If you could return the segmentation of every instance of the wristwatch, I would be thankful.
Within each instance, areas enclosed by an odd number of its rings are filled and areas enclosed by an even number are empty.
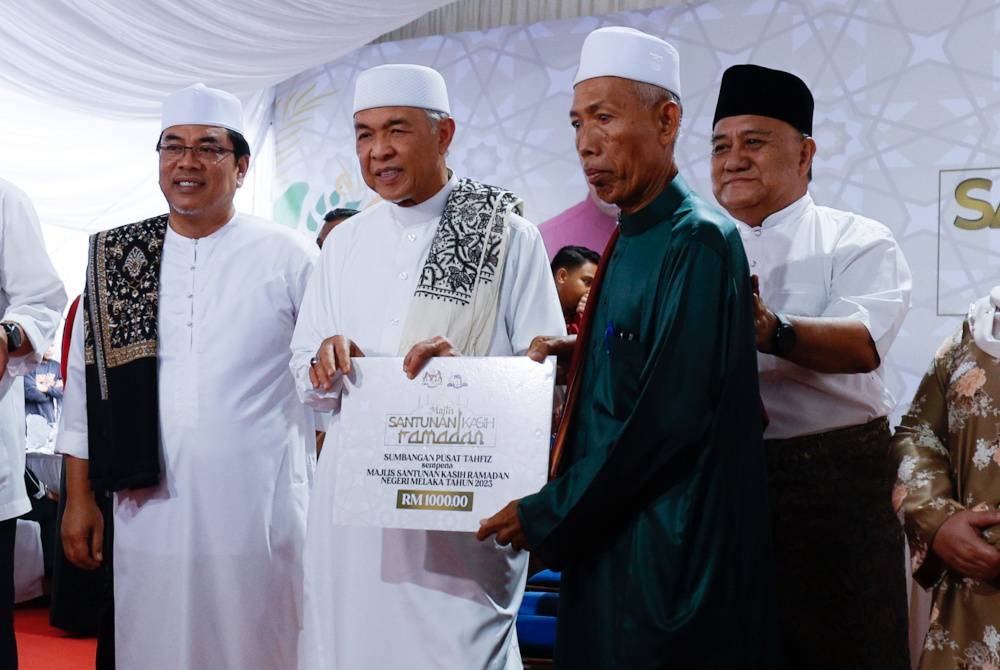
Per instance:
[[[0,322],[0,324],[5,332],[7,343],[7,352],[12,352],[20,348],[22,344],[22,336],[20,327],[16,323],[8,322]]]
[[[795,329],[786,316],[780,313],[775,313],[778,324],[773,337],[772,348],[774,355],[781,357],[785,357],[790,354],[796,343],[796,336]]]

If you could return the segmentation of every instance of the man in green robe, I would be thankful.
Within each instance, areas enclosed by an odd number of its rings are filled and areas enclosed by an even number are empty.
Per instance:
[[[555,658],[556,668],[577,670],[775,668],[776,636],[770,540],[750,282],[747,262],[735,226],[691,191],[677,172],[673,152],[681,117],[677,52],[667,42],[628,28],[603,28],[590,34],[584,44],[570,115],[584,172],[600,197],[621,208],[620,226],[605,252],[574,357],[568,407],[556,446],[556,477],[538,493],[513,502],[482,524],[479,536],[535,550],[548,565],[563,569]],[[568,338],[536,338],[529,356],[566,353]]]

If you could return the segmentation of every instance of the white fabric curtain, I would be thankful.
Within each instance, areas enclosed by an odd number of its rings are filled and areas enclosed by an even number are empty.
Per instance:
[[[618,12],[639,10],[676,4],[698,4],[698,0],[457,0],[438,9],[428,12],[408,24],[381,36],[376,42],[389,42],[433,35],[445,35],[453,33],[486,30],[501,26],[521,25],[588,16],[596,16]]]
[[[244,98],[310,67],[328,62],[445,3],[449,0],[5,0],[0,3],[0,80],[50,102],[103,114],[129,117],[156,117],[161,99],[169,92],[198,80],[224,89]]]

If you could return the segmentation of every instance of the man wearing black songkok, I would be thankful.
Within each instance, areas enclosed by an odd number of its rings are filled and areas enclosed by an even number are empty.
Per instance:
[[[760,390],[770,423],[764,432],[782,641],[787,668],[908,670],[907,619],[902,533],[891,509],[886,459],[889,436],[887,417],[895,403],[883,380],[883,362],[909,306],[910,271],[891,233],[883,224],[853,213],[817,206],[807,192],[817,143],[811,138],[814,102],[807,85],[793,74],[752,65],[737,65],[725,71],[713,123],[712,172],[714,196],[736,220],[753,276]]]

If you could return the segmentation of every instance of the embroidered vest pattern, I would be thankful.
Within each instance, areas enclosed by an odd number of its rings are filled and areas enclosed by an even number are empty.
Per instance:
[[[84,316],[85,364],[98,366],[102,399],[108,396],[106,369],[117,367],[141,358],[156,356],[159,276],[162,251],[168,216],[163,215],[95,234],[90,239],[87,284],[83,300]]]

